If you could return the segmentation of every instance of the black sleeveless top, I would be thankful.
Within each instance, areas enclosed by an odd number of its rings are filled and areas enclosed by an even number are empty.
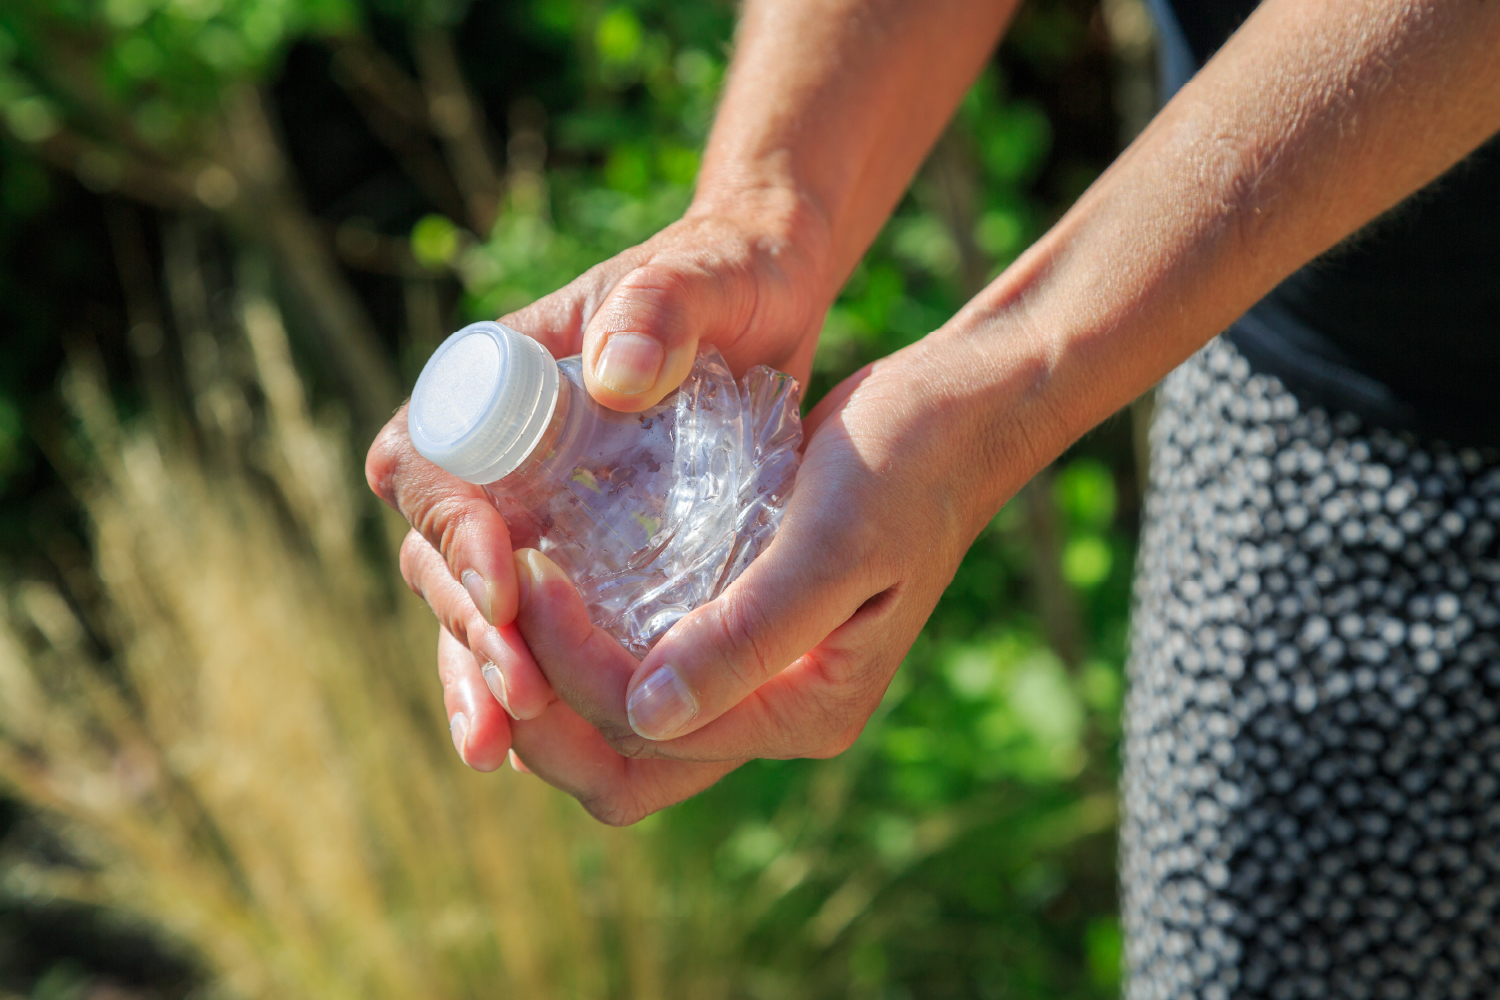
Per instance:
[[[1441,437],[1458,444],[1500,445],[1500,137],[1499,133],[1455,167],[1344,242],[1289,277],[1227,333],[1255,367],[1275,373],[1308,401],[1336,409],[1351,409],[1378,423]],[[1255,8],[1259,0],[1169,0],[1170,10],[1157,0],[1167,76],[1175,53],[1180,68],[1170,90],[1208,60]]]

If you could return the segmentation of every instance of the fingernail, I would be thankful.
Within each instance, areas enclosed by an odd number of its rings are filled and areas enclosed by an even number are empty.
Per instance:
[[[674,669],[667,664],[653,671],[635,690],[629,699],[627,707],[628,718],[633,730],[642,737],[657,741],[671,739],[680,733],[698,714],[698,702]]]
[[[530,771],[521,760],[513,749],[508,752],[508,760],[511,767],[518,773],[530,774]]]
[[[465,749],[468,732],[468,720],[463,712],[458,712],[453,715],[450,721],[450,733],[456,750],[463,761],[467,764]]]
[[[482,675],[488,688],[492,694],[505,710],[513,719],[515,717],[508,703],[507,692],[503,676],[497,665],[488,662],[482,669]]]
[[[527,602],[533,585],[551,580],[561,581],[572,587],[572,582],[559,566],[536,549],[521,549],[514,554],[517,575],[518,605],[523,605]]]
[[[470,569],[464,571],[461,575],[461,581],[479,611],[485,620],[493,624],[492,605],[489,586],[477,571]]]
[[[606,341],[595,368],[594,374],[597,380],[613,391],[626,395],[641,394],[654,386],[662,365],[664,354],[662,346],[653,338],[637,333],[622,332],[610,335]]]
[[[514,553],[513,558],[517,581],[517,590],[518,608],[522,607],[527,603],[531,585],[531,577],[529,561],[525,554],[531,550],[522,549]]]

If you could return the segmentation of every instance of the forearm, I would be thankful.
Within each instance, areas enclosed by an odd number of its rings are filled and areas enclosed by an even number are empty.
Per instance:
[[[730,73],[701,171],[693,212],[751,209],[795,238],[817,242],[826,272],[818,276],[830,300],[874,238],[992,50],[1017,0],[746,0]]]
[[[986,366],[982,381],[1041,462],[1148,387],[1233,320],[1292,271],[1435,177],[1500,128],[1500,4],[1462,0],[1429,0],[1401,5],[1376,0],[1269,0],[1054,228],[933,338]],[[998,472],[1000,498],[1017,486]]]

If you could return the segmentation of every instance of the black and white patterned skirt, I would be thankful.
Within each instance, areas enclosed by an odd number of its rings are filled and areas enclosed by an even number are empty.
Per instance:
[[[1217,339],[1163,382],[1152,436],[1151,494],[1141,548],[1127,716],[1121,863],[1129,1000],[1268,998],[1487,998],[1500,996],[1500,484],[1500,454],[1457,449],[1362,425],[1358,418],[1305,408],[1274,377],[1256,374],[1228,342]]]

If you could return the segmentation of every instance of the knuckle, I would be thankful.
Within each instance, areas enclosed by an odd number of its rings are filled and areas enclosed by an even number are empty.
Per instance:
[[[670,299],[678,298],[690,294],[691,284],[687,274],[674,262],[660,260],[642,264],[624,276],[617,287],[634,293],[649,292],[658,293]]]
[[[422,579],[422,570],[426,555],[427,541],[417,532],[411,529],[404,538],[399,551],[399,568],[403,579],[409,588],[419,597],[426,597]]]
[[[408,516],[409,522],[439,551],[450,566],[462,541],[470,532],[477,515],[473,499],[444,491],[440,493],[428,491],[418,501]]]
[[[430,598],[418,591],[419,595],[423,597],[443,628],[447,630],[456,641],[466,648],[472,650],[471,636],[478,637],[491,627],[468,600],[458,601],[440,598]]]
[[[869,681],[877,672],[873,663],[864,658],[841,653],[813,655],[807,667],[819,677],[815,696],[810,696],[802,708],[805,717],[797,730],[814,734],[804,745],[809,746],[807,756],[822,758],[837,756],[849,748],[862,732],[879,701],[883,690],[878,684]]]
[[[457,616],[441,611],[435,611],[440,622],[460,644],[467,648],[470,644],[468,622],[464,616]]]
[[[652,742],[636,734],[627,727],[619,727],[611,725],[606,725],[600,730],[609,746],[622,756],[633,759],[644,759],[661,756]]]
[[[833,734],[822,742],[820,746],[810,756],[819,759],[825,759],[837,756],[845,752],[856,742],[864,727],[864,721]]]
[[[393,478],[399,467],[399,456],[402,450],[401,443],[406,434],[406,405],[404,404],[381,430],[368,449],[364,468],[367,485],[381,500],[394,507],[396,502]]]
[[[402,461],[380,481],[388,501],[407,521],[451,566],[457,549],[467,536],[501,529],[495,522],[503,523],[487,498],[474,487],[440,473],[433,467],[419,468],[415,463]],[[493,511],[494,518],[487,517]]]
[[[590,325],[592,331],[605,334],[621,330],[649,329],[655,336],[675,341],[689,333],[686,306],[693,301],[694,286],[689,276],[679,267],[665,263],[646,263],[625,274],[610,292]]]
[[[633,797],[617,791],[608,791],[595,795],[579,795],[578,800],[587,812],[598,821],[613,827],[623,827],[631,825],[643,818],[648,813]]]
[[[439,680],[442,690],[446,693],[450,691],[462,670],[462,666],[456,650],[441,640],[438,647],[437,663]]]

